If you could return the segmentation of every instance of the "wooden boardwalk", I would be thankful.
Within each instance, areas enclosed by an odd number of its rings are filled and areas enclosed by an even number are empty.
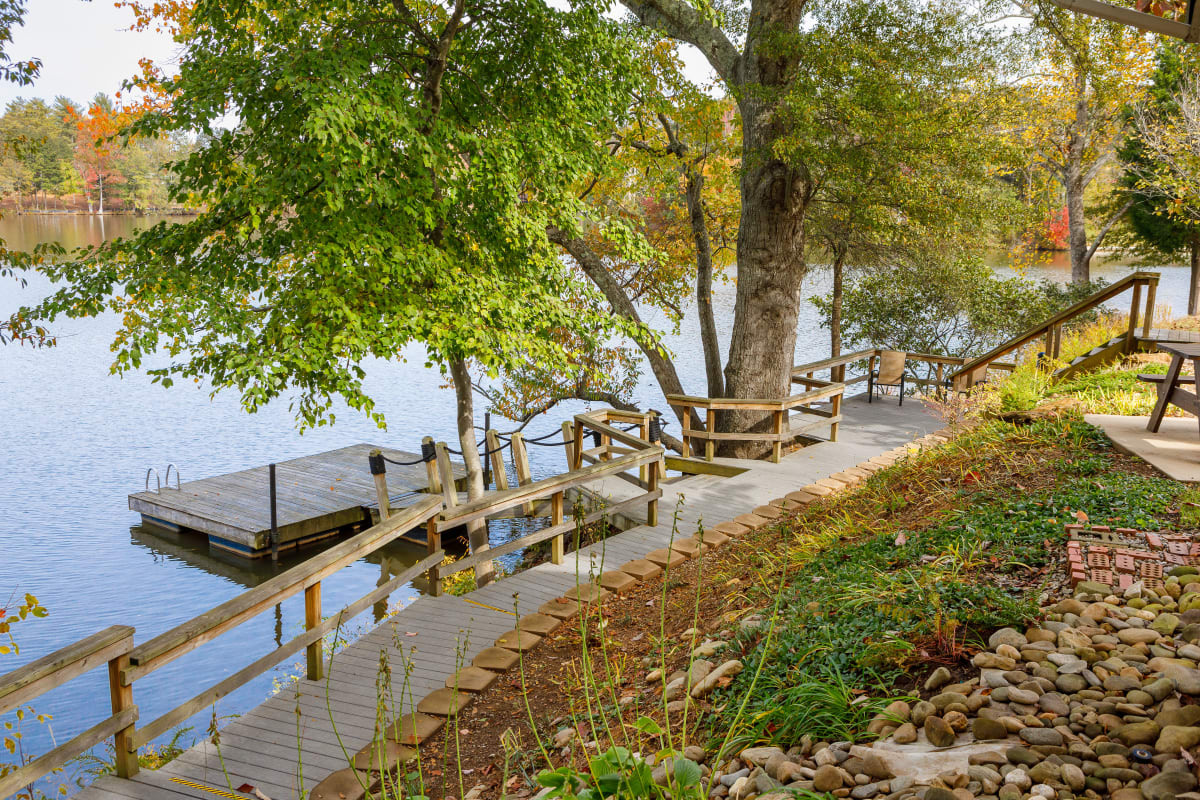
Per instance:
[[[250,785],[273,800],[297,800],[332,772],[346,768],[352,756],[372,740],[378,714],[376,685],[381,659],[390,663],[391,698],[381,718],[389,722],[414,709],[427,694],[444,686],[447,678],[516,625],[516,616],[531,613],[586,580],[588,573],[613,568],[670,543],[674,508],[680,502],[680,536],[693,534],[698,524],[714,525],[943,427],[915,398],[899,408],[892,397],[869,405],[862,396],[845,400],[839,442],[817,444],[785,456],[780,462],[725,461],[747,470],[734,477],[696,476],[664,485],[659,526],[637,526],[567,557],[564,564],[545,563],[463,596],[422,597],[334,656],[325,682],[302,680],[222,728],[219,748],[205,741],[157,771],[143,771],[130,780],[104,776],[76,795],[83,800],[168,800],[255,797],[237,787]],[[614,489],[629,485],[614,480]]]
[[[129,495],[129,509],[139,512],[147,523],[174,530],[184,528],[206,534],[211,544],[247,556],[259,556],[269,552],[271,519],[267,465],[238,472],[181,483],[179,489],[164,487],[158,491],[145,491]],[[370,508],[376,504],[376,489],[368,464],[368,454],[377,447],[369,444],[355,444],[344,448],[281,462],[276,465],[277,517],[280,544],[283,549],[338,532],[342,528],[365,522],[370,525]],[[429,488],[426,465],[400,466],[389,463],[387,475],[392,508],[400,508]],[[415,461],[421,457],[417,454],[382,448],[383,455],[396,461]],[[453,466],[456,479],[466,475],[462,465]]]

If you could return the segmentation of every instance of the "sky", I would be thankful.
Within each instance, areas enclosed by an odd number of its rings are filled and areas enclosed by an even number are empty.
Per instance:
[[[174,58],[175,44],[168,35],[149,32],[131,32],[132,14],[128,9],[114,7],[114,0],[28,0],[25,24],[14,31],[10,55],[15,59],[41,58],[42,72],[31,88],[0,82],[0,107],[20,96],[52,99],[63,94],[78,102],[84,102],[99,92],[116,93],[123,81],[137,72],[139,58],[148,57],[160,63],[168,63]]]

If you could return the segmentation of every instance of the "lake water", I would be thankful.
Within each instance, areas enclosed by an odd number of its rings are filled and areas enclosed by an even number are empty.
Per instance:
[[[120,379],[108,374],[113,317],[57,323],[58,347],[37,351],[21,347],[0,347],[0,594],[33,592],[50,611],[48,618],[16,626],[21,655],[0,657],[3,672],[114,623],[134,626],[140,643],[230,598],[296,562],[247,562],[218,553],[193,537],[167,536],[139,526],[137,515],[127,510],[126,495],[142,489],[146,468],[177,464],[185,480],[238,470],[365,441],[416,452],[424,435],[455,443],[453,395],[438,372],[424,368],[420,348],[410,348],[403,361],[369,363],[367,387],[390,422],[386,432],[345,408],[334,426],[300,435],[284,401],[249,416],[231,393],[211,399],[205,391],[181,385],[165,390],[136,375]],[[303,630],[303,602],[298,596],[136,683],[135,694],[144,724]],[[155,220],[125,217],[25,216],[0,219],[0,235],[13,248],[28,248],[41,241],[58,241],[70,247],[124,235]],[[54,717],[52,728],[59,743],[107,716],[107,677],[101,669],[43,697],[35,706]],[[328,614],[365,593],[379,581],[381,568],[397,571],[420,555],[399,546],[344,570],[323,583],[324,606]],[[703,392],[704,375],[695,316],[689,315],[679,334],[667,337],[686,389]],[[256,705],[294,665],[261,677],[219,702],[218,714],[235,714]],[[819,327],[814,307],[803,303],[796,358],[811,361],[828,355],[828,333]],[[11,282],[0,282],[0,316],[36,299],[48,286],[35,280],[23,291]],[[1158,298],[1180,310],[1186,307],[1186,268],[1166,267]],[[563,471],[561,448],[529,448],[535,479]],[[732,324],[733,285],[719,285],[714,304],[723,343]],[[562,420],[586,407],[567,403],[527,428],[530,438],[556,430]],[[643,379],[634,397],[639,407],[668,408],[655,383]],[[52,743],[49,730],[36,725],[25,728],[31,753],[44,752]],[[1061,259],[1034,272],[1060,281],[1069,278],[1069,269]],[[828,276],[816,271],[805,285],[805,296],[828,292]],[[1094,269],[1096,276],[1117,279],[1131,268],[1115,264]],[[404,587],[388,600],[392,607],[414,597],[415,590]],[[206,713],[185,741],[204,732]],[[499,526],[492,534],[500,541],[508,529]]]

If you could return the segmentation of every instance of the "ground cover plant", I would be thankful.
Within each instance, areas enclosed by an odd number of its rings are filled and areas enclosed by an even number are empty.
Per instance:
[[[1143,462],[1116,453],[1102,434],[1071,413],[1026,424],[992,421],[977,425],[936,450],[915,454],[850,492],[811,503],[788,517],[721,548],[720,558],[693,560],[605,602],[553,634],[452,720],[453,732],[422,747],[423,791],[431,797],[462,796],[474,785],[473,797],[530,796],[548,785],[563,796],[630,796],[647,780],[687,779],[675,789],[680,797],[696,790],[692,764],[763,741],[785,747],[807,741],[867,739],[870,719],[892,698],[909,696],[937,665],[965,673],[968,659],[993,629],[1036,617],[1038,603],[1063,588],[1064,522],[1078,520],[1148,529],[1189,527],[1179,510],[1195,500],[1182,485],[1156,476]],[[689,700],[663,691],[671,675],[690,670],[702,658],[739,661],[740,673],[722,678],[713,693]],[[709,779],[702,763],[700,786]]]

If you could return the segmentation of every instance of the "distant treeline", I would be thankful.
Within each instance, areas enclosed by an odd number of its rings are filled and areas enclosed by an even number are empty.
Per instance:
[[[18,99],[9,103],[0,119],[0,202],[8,211],[25,212],[77,211],[89,213],[177,211],[182,207],[169,201],[170,176],[164,165],[185,155],[196,145],[191,138],[135,138],[127,141],[111,138],[130,120],[129,112],[118,109],[112,99],[102,93],[85,106],[59,96],[51,104],[41,99]]]

